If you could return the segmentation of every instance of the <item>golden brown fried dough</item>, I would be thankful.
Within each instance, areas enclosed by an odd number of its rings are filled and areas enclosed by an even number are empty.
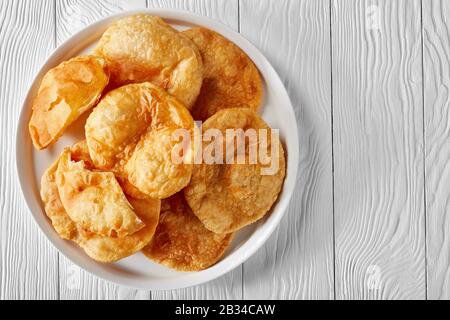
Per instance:
[[[132,254],[142,249],[150,241],[154,234],[159,219],[160,205],[160,200],[145,199],[145,200],[128,199],[137,215],[142,220],[145,225],[142,229],[130,235],[120,238],[116,238],[100,236],[84,229],[70,218],[60,200],[55,177],[60,158],[58,158],[47,170],[42,177],[41,186],[41,197],[45,206],[45,212],[51,220],[53,226],[58,234],[64,239],[73,241],[83,248],[90,257],[98,261],[105,262],[111,262],[116,261]],[[85,142],[81,142],[72,147],[72,158],[78,161],[86,159],[90,156],[82,151],[87,150]]]
[[[264,175],[262,169],[270,171],[270,164],[263,164],[259,161],[251,165],[249,154],[250,144],[246,142],[245,154],[245,164],[237,164],[237,152],[230,154],[235,164],[227,163],[225,150],[223,154],[223,164],[206,164],[194,165],[191,181],[184,191],[187,202],[195,214],[209,230],[218,233],[226,233],[235,231],[263,217],[269,210],[277,198],[282,186],[285,173],[285,160],[282,146],[277,138],[274,143],[279,145],[279,149],[270,156],[273,148],[270,137],[272,133],[269,127],[253,110],[246,108],[231,108],[220,111],[207,120],[203,125],[203,133],[210,129],[219,129],[225,138],[227,129],[255,129],[257,134],[260,129],[265,129],[269,138],[267,142],[269,160],[273,160],[274,167],[273,174]],[[263,147],[259,135],[252,145],[258,150]],[[203,147],[204,153],[209,143],[204,142]]]
[[[61,201],[67,213],[72,220],[84,229],[101,236],[118,237],[120,238],[134,233],[142,228],[144,224],[136,215],[133,209],[119,185],[113,173],[109,172],[92,171],[86,168],[83,161],[75,162],[71,160],[71,150],[68,147],[61,155],[56,173],[56,182]]]
[[[70,149],[70,151],[71,159],[76,162],[83,161],[86,168],[91,170],[95,168],[90,157],[89,152],[89,151],[86,140],[81,140],[73,145]]]
[[[44,204],[46,214],[50,219],[55,230],[63,239],[70,240],[74,239],[78,233],[77,226],[68,216],[61,202],[56,182],[56,173],[59,162],[59,157],[45,172],[41,180],[41,191],[40,189],[41,198]]]
[[[68,216],[61,202],[56,182],[56,173],[60,158],[58,158],[46,171],[42,177],[41,182],[41,198],[45,206],[45,211],[51,220],[56,231],[63,239],[70,240],[76,236],[77,232],[77,226]],[[79,161],[83,160],[86,164],[90,165],[90,160],[85,139],[75,144],[71,149],[72,157],[75,161]]]
[[[109,74],[105,68],[106,63],[103,58],[92,56],[83,56],[81,57],[76,57],[64,62],[47,72],[43,78],[36,97],[33,102],[33,112],[29,124],[29,131],[34,145],[36,149],[41,149],[45,148],[59,138],[67,127],[72,123],[83,113],[95,105],[109,80]]]
[[[128,198],[136,213],[145,224],[143,228],[135,233],[122,238],[117,238],[93,236],[81,229],[80,236],[77,242],[85,251],[90,257],[98,261],[105,262],[114,262],[137,252],[147,245],[154,235],[159,220],[160,206],[161,201],[156,199],[138,199]]]
[[[186,203],[183,194],[180,192],[167,199],[162,200],[161,209],[160,222],[153,238],[149,244],[143,249],[143,253],[152,260],[178,270],[185,271],[192,271],[205,269],[217,262],[223,254],[232,240],[233,234],[217,234],[207,230],[194,214]]]
[[[179,141],[171,137],[179,129],[184,129],[192,137],[194,133],[195,124],[188,110],[179,102],[161,89],[147,82],[139,84],[132,84],[121,87],[110,92],[103,98],[88,118],[85,126],[87,143],[92,160],[98,169],[114,171],[126,194],[139,198],[149,197],[162,199],[179,191],[189,182],[192,170],[192,164],[173,161],[172,156],[172,151]],[[187,163],[192,156],[193,142],[184,154]]]
[[[192,106],[200,91],[202,80],[202,64],[201,57],[196,46],[189,39],[167,24],[159,17],[146,14],[140,14],[123,18],[117,21],[106,30],[95,49],[95,53],[105,58],[111,71],[112,86],[117,87],[125,84],[149,81],[173,95],[188,108]]]
[[[197,100],[192,109],[192,113],[195,120],[200,120],[204,121],[218,111],[226,108],[239,107],[247,107],[257,111],[260,106],[262,98],[262,82],[258,70],[246,54],[238,47],[230,41],[219,34],[213,31],[203,28],[193,28],[182,32],[197,45],[202,56],[204,68],[204,78],[200,93]]]

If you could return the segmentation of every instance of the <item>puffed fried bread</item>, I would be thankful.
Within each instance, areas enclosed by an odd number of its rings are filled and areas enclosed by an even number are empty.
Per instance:
[[[183,159],[178,162],[172,158],[172,151],[178,144],[179,140],[172,138],[178,129],[188,133],[192,141],[195,131],[195,124],[188,110],[175,98],[153,84],[147,82],[138,84],[130,84],[111,91],[100,101],[87,120],[85,128],[88,147],[90,155],[95,166],[100,169],[114,172],[126,193],[137,198],[151,197],[160,199],[168,197],[185,187],[190,180],[192,168],[189,158],[193,157],[193,143],[189,143]]]
[[[94,52],[106,59],[108,66],[111,71],[111,81],[114,88],[128,83],[151,82],[174,96],[188,108],[192,106],[199,94],[203,77],[202,72],[203,68],[200,54],[196,46],[189,39],[166,23],[161,18],[147,14],[139,14],[120,19],[111,25],[103,34]]]
[[[144,224],[143,228],[133,234],[125,236],[121,238],[115,237],[102,236],[85,229],[79,224],[73,221],[67,213],[62,203],[60,198],[56,181],[56,173],[60,158],[58,158],[46,171],[43,176],[41,182],[41,197],[44,204],[46,214],[50,219],[55,230],[63,239],[70,240],[76,243],[93,259],[102,262],[111,262],[119,260],[139,251],[150,241],[154,234],[159,220],[160,204],[160,200],[150,199],[139,200],[128,197],[128,200],[131,204],[136,214]],[[87,145],[84,140],[71,147],[72,157],[74,161],[84,161],[88,164],[89,155],[87,152]]]
[[[106,63],[103,58],[94,56],[80,56],[68,60],[49,70],[45,75],[42,80],[36,96],[33,101],[32,107],[33,111],[29,124],[29,130],[32,141],[36,149],[44,149],[58,139],[63,133],[65,129],[77,119],[82,114],[94,106],[99,99],[103,90],[109,82],[109,73],[106,67]]]
[[[244,149],[245,163],[239,164],[237,160],[237,150],[230,154],[223,152],[223,163],[215,163],[211,164],[203,163],[194,165],[191,181],[184,191],[187,202],[196,216],[210,230],[217,233],[227,233],[236,231],[262,218],[270,209],[277,198],[282,186],[285,174],[285,161],[283,148],[278,138],[274,141],[277,146],[272,146],[271,139],[266,139],[268,154],[272,154],[271,149],[278,147],[278,152],[273,152],[273,161],[278,167],[273,174],[263,174],[263,169],[268,169],[269,164],[263,164],[259,161],[250,164],[249,157],[250,144]],[[266,135],[272,137],[272,131],[256,112],[248,108],[231,108],[222,110],[211,117],[203,124],[203,132],[212,129],[220,130],[225,138],[227,129],[255,129],[258,134],[260,129],[265,129]],[[258,152],[262,145],[261,139],[258,135],[254,143]],[[204,142],[202,150],[206,150],[208,143]],[[233,158],[235,162],[227,161],[227,157]],[[226,139],[223,142],[225,150]]]
[[[204,71],[204,78],[199,96],[192,109],[192,113],[195,120],[205,120],[220,110],[227,108],[238,107],[247,107],[257,111],[261,105],[262,97],[262,81],[258,70],[249,57],[236,45],[221,35],[209,29],[197,27],[182,32],[195,43],[199,50],[203,59]]]
[[[136,215],[131,205],[119,185],[113,173],[90,170],[85,166],[84,161],[72,161],[70,148],[66,148],[60,157],[58,167],[55,176],[60,198],[67,213],[71,219],[85,229],[91,232],[102,236],[121,237],[132,234],[142,228],[144,224]]]
[[[195,271],[205,269],[214,264],[220,259],[232,240],[234,234],[217,234],[207,230],[192,212],[185,200],[182,191],[166,199],[162,200],[161,209],[160,221],[154,236],[150,243],[143,249],[143,253],[152,260],[177,270],[184,271]]]

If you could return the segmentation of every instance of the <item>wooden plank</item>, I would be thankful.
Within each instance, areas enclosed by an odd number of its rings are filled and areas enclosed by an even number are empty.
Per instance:
[[[182,10],[188,11],[218,20],[235,30],[238,31],[238,0],[148,0],[147,3],[148,8],[164,8]]]
[[[57,44],[59,44],[70,36],[86,26],[102,18],[121,11],[142,8],[146,7],[146,0],[137,0],[127,1],[123,0],[105,1],[75,0],[64,0],[62,1],[56,1],[56,24]],[[133,290],[104,281],[88,273],[74,265],[67,259],[60,254],[59,264],[60,288],[61,299],[150,299],[150,291]]]
[[[65,40],[70,36],[88,25],[100,19],[122,11],[132,10],[146,7],[146,0],[98,0],[94,1],[90,0],[56,0],[56,20],[57,26],[56,31],[58,44]]]
[[[131,289],[105,281],[90,274],[72,263],[62,255],[60,255],[60,268],[59,272],[60,276],[60,289],[61,299],[97,299],[101,300],[110,299],[128,299],[132,300],[136,299],[141,300],[146,300],[150,299],[150,291],[136,290]]]
[[[450,160],[450,147],[448,143],[450,136],[450,94],[448,90],[450,83],[450,19],[447,15],[450,11],[450,3],[446,1],[432,1],[426,0],[422,2],[423,22],[423,52],[424,74],[424,107],[425,139],[425,165],[427,229],[427,259],[428,299],[450,299],[450,243],[448,239],[450,235],[450,224],[448,217],[450,198],[450,191],[448,187],[450,180],[450,172],[448,164]]]
[[[194,299],[198,300],[203,299],[242,299],[242,276],[241,267],[238,268],[218,279],[199,286],[178,290],[162,291],[152,292],[152,299]],[[148,8],[169,8],[189,11],[216,19],[226,24],[232,28],[238,31],[238,4],[237,0],[201,0],[189,1],[167,0],[148,0]]]
[[[332,41],[334,174],[336,275],[336,299],[422,299],[426,297],[425,276],[424,185],[423,128],[421,33],[421,9],[419,0],[344,1],[332,0]]]
[[[280,226],[263,248],[244,265],[244,299],[326,299],[333,298],[333,219],[332,196],[331,85],[330,44],[330,25],[329,0],[275,1],[242,0],[240,4],[240,32],[262,51],[278,72],[287,89],[296,113],[298,123],[300,146],[300,159],[297,185],[289,209]]]
[[[0,195],[0,246],[1,250],[0,261],[1,288],[0,299],[37,299],[41,298],[50,299],[58,298],[58,262],[57,251],[45,238],[36,225],[25,203],[16,177],[15,154],[15,134],[23,100],[34,76],[54,47],[54,10],[53,1],[23,1],[5,0],[0,2],[0,97],[1,140],[0,147],[1,153]]]

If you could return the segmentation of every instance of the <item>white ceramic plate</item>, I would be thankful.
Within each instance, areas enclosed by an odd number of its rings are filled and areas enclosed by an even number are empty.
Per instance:
[[[203,283],[223,275],[241,264],[262,246],[277,226],[287,208],[295,184],[299,159],[297,128],[294,112],[285,88],[271,65],[257,49],[239,34],[219,22],[184,11],[147,9],[118,14],[96,22],[76,34],[59,46],[47,60],[34,80],[24,101],[18,125],[16,150],[17,168],[21,187],[28,206],[35,220],[47,237],[60,252],[80,267],[97,276],[116,283],[134,288],[156,290],[181,288]],[[56,144],[43,151],[37,151],[33,148],[28,131],[28,122],[31,115],[31,104],[43,75],[51,68],[71,57],[89,52],[92,47],[111,23],[124,16],[144,12],[160,16],[177,29],[184,29],[195,26],[202,26],[216,31],[231,40],[246,52],[260,70],[265,83],[264,101],[261,113],[266,122],[273,128],[278,128],[285,147],[287,158],[287,171],[283,189],[276,204],[265,218],[239,231],[230,247],[220,261],[208,269],[198,272],[178,272],[152,262],[140,253],[115,263],[107,264],[98,263],[88,257],[73,243],[63,240],[57,235],[45,214],[39,195],[40,179],[44,171],[56,158],[65,146],[71,145],[85,136],[83,128],[86,116],[79,120],[60,138]]]

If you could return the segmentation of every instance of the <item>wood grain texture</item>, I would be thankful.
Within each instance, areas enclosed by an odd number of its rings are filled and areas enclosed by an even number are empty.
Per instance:
[[[105,281],[92,275],[75,265],[62,255],[60,253],[59,275],[60,279],[59,283],[60,287],[60,298],[66,300],[88,299],[89,300],[115,300],[119,299],[140,300],[149,300],[152,294],[148,291],[140,290],[134,290]]]
[[[121,11],[142,8],[146,7],[146,0],[134,0],[130,1],[120,0],[96,1],[84,0],[58,0],[56,3],[56,25],[57,45],[81,29],[94,22],[102,18]],[[61,299],[150,299],[150,291],[133,290],[107,282],[92,275],[72,264],[70,261],[60,254],[59,265],[59,273],[60,281],[59,286]]]
[[[337,299],[422,299],[426,297],[425,283],[424,186],[422,78],[420,1],[343,1],[333,0],[332,5],[333,130],[334,134],[334,172],[336,276],[335,282]]]
[[[58,297],[58,269],[57,251],[45,238],[36,225],[25,203],[17,180],[15,160],[15,142],[17,123],[23,100],[33,77],[54,47],[54,11],[53,1],[25,1],[4,0],[0,2],[0,101],[1,137],[0,148],[1,152],[0,195],[0,241],[1,255],[0,262],[1,286],[0,299],[28,299],[45,298],[50,299]]]
[[[147,4],[148,8],[164,8],[182,10],[188,11],[212,18],[220,21],[238,32],[238,0],[147,0]]]
[[[434,1],[424,0],[422,4],[423,28],[424,95],[425,153],[426,174],[427,238],[427,257],[428,299],[450,299],[450,222],[449,218],[450,200],[450,166],[450,146],[448,142],[450,138],[450,63],[449,59],[450,53],[450,3],[446,1]]]
[[[287,89],[295,111],[298,123],[300,146],[300,160],[297,184],[289,209],[280,226],[262,249],[244,264],[244,299],[333,299],[333,219],[332,196],[331,87],[330,25],[329,0],[319,1],[274,1],[242,0],[240,4],[240,32],[261,50],[279,73]]]
[[[89,0],[56,0],[56,31],[58,44],[60,43],[76,32],[98,20],[118,12],[137,9],[146,7],[146,0],[99,0],[95,1]]]
[[[239,267],[218,279],[199,286],[178,290],[162,291],[152,292],[152,299],[193,299],[197,300],[206,299],[242,299],[242,269]],[[148,0],[148,8],[169,8],[189,11],[209,17],[220,21],[226,24],[235,30],[238,30],[238,4],[237,0],[199,0],[190,1],[168,0]]]

